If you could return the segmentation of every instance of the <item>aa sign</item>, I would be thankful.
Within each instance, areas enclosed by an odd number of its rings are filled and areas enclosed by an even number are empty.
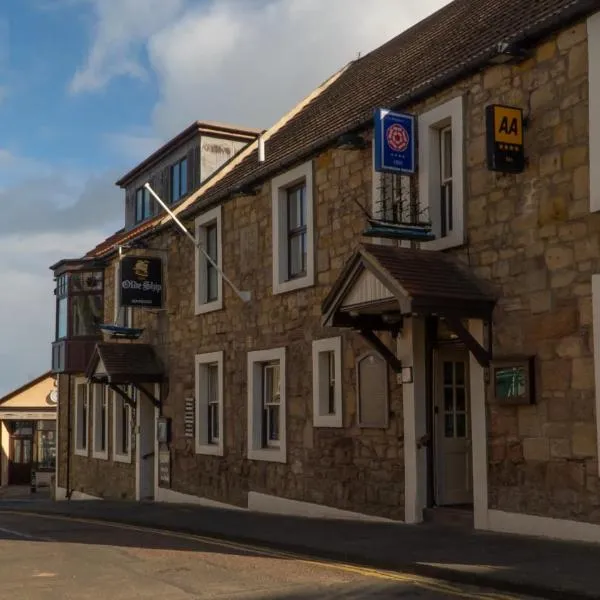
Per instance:
[[[525,168],[524,133],[524,123],[523,112],[521,108],[501,105],[488,105],[486,109],[486,141],[487,163],[488,169],[506,173],[521,173]]]
[[[523,145],[523,124],[522,113],[520,109],[498,106],[496,106],[494,112],[495,134],[495,141],[499,143],[514,144],[512,145]]]

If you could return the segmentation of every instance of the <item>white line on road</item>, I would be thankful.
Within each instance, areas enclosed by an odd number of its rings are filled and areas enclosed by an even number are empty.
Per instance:
[[[22,538],[34,541],[44,541],[48,542],[53,540],[39,536],[36,536],[10,529],[6,528],[0,527],[0,533],[3,533]]]

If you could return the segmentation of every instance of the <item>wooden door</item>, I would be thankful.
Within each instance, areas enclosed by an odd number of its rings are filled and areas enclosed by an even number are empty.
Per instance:
[[[31,476],[33,456],[33,437],[11,437],[10,441],[9,464],[9,484],[18,485],[29,485],[31,482]]]
[[[469,383],[468,369],[469,357],[467,350],[453,349],[440,349],[437,354],[436,377],[434,392],[434,408],[436,435],[435,468],[436,490],[436,505],[472,504],[472,470]]]

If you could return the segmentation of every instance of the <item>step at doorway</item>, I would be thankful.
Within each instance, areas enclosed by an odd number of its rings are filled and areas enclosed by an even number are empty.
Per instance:
[[[474,526],[473,505],[453,505],[451,506],[444,506],[425,508],[423,512],[423,518],[425,522],[438,525],[459,527],[471,530]]]

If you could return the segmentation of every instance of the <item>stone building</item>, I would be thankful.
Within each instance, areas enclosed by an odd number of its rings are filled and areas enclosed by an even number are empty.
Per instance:
[[[454,510],[470,516],[476,528],[600,541],[600,505],[596,379],[600,374],[600,342],[592,327],[600,317],[600,170],[592,168],[600,153],[600,14],[594,1],[548,0],[542,3],[482,0],[475,12],[467,0],[457,0],[366,56],[343,67],[258,139],[252,140],[171,209],[204,250],[195,249],[169,213],[162,212],[107,239],[81,259],[54,264],[58,298],[70,295],[61,276],[96,272],[88,286],[100,300],[81,360],[66,367],[54,355],[59,381],[58,495],[214,503],[260,510],[330,516],[366,515],[415,523]],[[124,298],[122,267],[127,257],[162,265],[162,301],[153,309],[117,310],[115,299]],[[380,143],[401,153],[415,136],[416,173],[393,174],[378,171]],[[406,135],[406,127],[382,129],[372,112],[379,107],[414,116],[416,136]],[[88,436],[95,445],[99,422],[110,423],[103,443],[88,453]],[[97,322],[118,324],[101,329],[106,337],[130,334],[135,340],[100,339]],[[151,168],[137,174],[137,186],[159,175]],[[415,226],[415,216],[432,227]]]

